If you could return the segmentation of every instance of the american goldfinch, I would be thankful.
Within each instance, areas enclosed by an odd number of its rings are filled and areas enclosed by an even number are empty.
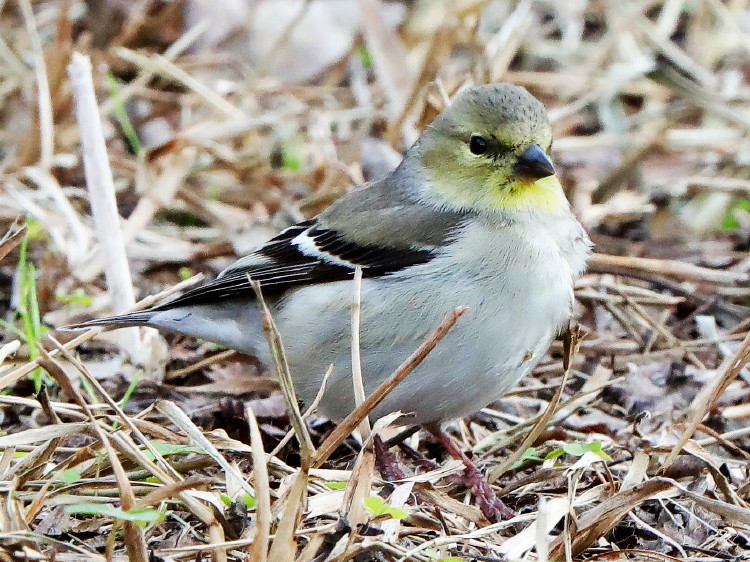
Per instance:
[[[272,362],[262,328],[262,315],[249,279],[258,280],[280,332],[298,397],[309,404],[315,397],[330,364],[334,370],[318,410],[335,420],[345,417],[355,406],[351,370],[351,333],[352,279],[358,266],[362,269],[360,362],[366,393],[371,393],[418,347],[451,310],[462,305],[469,308],[427,358],[384,399],[372,414],[373,419],[399,410],[409,417],[407,421],[425,426],[451,454],[466,464],[464,476],[484,514],[492,520],[512,515],[471,461],[439,427],[441,422],[473,413],[501,396],[534,368],[570,315],[574,282],[583,271],[592,246],[583,228],[573,216],[550,159],[551,128],[543,105],[524,89],[504,83],[465,89],[434,121],[408,151],[400,165],[386,177],[347,194],[314,219],[291,226],[250,255],[239,259],[212,281],[152,309],[87,322],[69,328],[148,326],[201,338]]]
[[[342,418],[354,408],[350,340],[351,329],[352,279],[357,265],[362,268],[361,307],[361,363],[366,394],[378,387],[424,340],[453,308],[464,305],[469,309],[436,348],[372,413],[373,419],[400,410],[412,423],[432,424],[472,414],[504,394],[535,366],[568,318],[573,300],[573,283],[585,268],[591,242],[571,211],[550,159],[551,128],[543,105],[524,89],[506,83],[467,88],[433,121],[390,175],[345,195],[316,218],[289,227],[252,254],[237,260],[213,281],[148,310],[85,322],[70,328],[146,326],[198,337],[272,362],[262,328],[262,317],[248,278],[259,281],[283,340],[297,394],[307,404],[316,396],[327,368],[333,363],[333,372],[318,410],[335,420]]]

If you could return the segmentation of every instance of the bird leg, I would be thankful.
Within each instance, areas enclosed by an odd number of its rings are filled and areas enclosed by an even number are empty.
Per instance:
[[[487,519],[495,521],[511,518],[516,514],[498,498],[490,484],[484,477],[479,469],[474,463],[461,449],[455,441],[436,424],[424,425],[427,430],[450,455],[464,464],[463,481],[477,501],[478,506]]]
[[[386,443],[383,442],[379,435],[374,434],[374,450],[376,467],[382,476],[384,480],[392,482],[404,479],[406,476],[400,466],[395,456],[389,449]]]

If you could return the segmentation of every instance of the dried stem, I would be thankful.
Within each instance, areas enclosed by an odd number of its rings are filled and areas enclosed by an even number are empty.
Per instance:
[[[75,103],[76,113],[80,134],[86,180],[94,221],[98,235],[101,253],[104,257],[106,279],[111,295],[113,310],[118,313],[131,309],[135,303],[134,289],[121,231],[120,218],[115,197],[115,189],[95,93],[90,58],[79,53],[73,53],[68,70]],[[148,354],[144,353],[139,328],[125,328],[118,333],[118,340],[133,361],[142,365]]]
[[[362,269],[358,266],[355,270],[353,281],[353,300],[351,310],[351,353],[352,375],[355,406],[360,406],[365,400],[365,392],[361,364],[360,341],[361,296],[362,276]],[[369,420],[366,416],[359,425],[359,430],[364,441],[368,439],[371,431]]]
[[[263,297],[260,283],[249,278],[263,313],[263,326],[274,361],[281,388],[290,417],[291,423],[300,444],[301,465],[305,469],[310,467],[312,460],[315,456],[315,449],[303,418],[300,411],[292,377],[279,331],[274,322],[269,309]]]
[[[455,324],[468,308],[458,307],[450,312],[437,328],[413,354],[397,368],[395,372],[378,387],[371,395],[341,422],[337,426],[319,448],[312,466],[316,468],[320,466],[373,409],[374,410],[391,391],[422,362]]]
[[[535,442],[555,413],[559,404],[571,370],[572,360],[579,348],[583,335],[578,327],[567,331],[564,358],[564,373],[557,389],[553,397],[549,402],[546,409],[536,422],[519,447],[512,453],[499,465],[490,470],[487,477],[488,482],[493,483],[509,470],[511,466],[521,458],[526,450]]]
[[[719,376],[707,397],[703,393],[699,393],[694,404],[694,413],[680,438],[668,455],[660,469],[663,474],[673,463],[685,445],[692,436],[708,412],[712,409],[727,387],[750,361],[750,333],[748,333],[742,342],[738,350],[730,360],[726,361]]]

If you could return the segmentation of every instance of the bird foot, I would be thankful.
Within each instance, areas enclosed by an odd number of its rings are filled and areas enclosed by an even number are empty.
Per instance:
[[[467,466],[462,474],[463,482],[475,498],[478,506],[485,517],[492,522],[496,522],[509,519],[515,516],[514,511],[507,506],[496,494],[492,487],[473,463],[471,467]]]
[[[397,460],[394,454],[390,451],[388,447],[376,433],[374,439],[374,443],[375,463],[377,468],[384,480],[392,482],[404,479],[406,477]]]
[[[466,455],[452,438],[436,425],[431,425],[425,427],[438,441],[451,456],[462,461],[465,467],[462,476],[462,480],[477,501],[478,506],[487,519],[494,522],[514,517],[515,513],[497,496],[492,487],[472,460]]]
[[[478,468],[460,448],[455,441],[438,427],[434,426],[425,427],[452,457],[462,461],[465,467],[461,475],[454,475],[454,479],[468,488],[474,497],[481,512],[489,521],[494,522],[512,518],[515,514],[496,494],[494,490]],[[381,440],[379,436],[375,434],[374,441],[374,449],[376,466],[384,480],[392,482],[404,479],[405,475],[396,457],[389,449],[388,445]],[[404,444],[405,452],[423,468],[435,469],[434,463],[422,457],[420,453],[412,450]]]

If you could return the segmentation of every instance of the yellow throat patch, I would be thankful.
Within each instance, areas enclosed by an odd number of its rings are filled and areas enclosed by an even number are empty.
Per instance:
[[[500,184],[492,175],[487,181],[487,187],[486,191],[491,201],[491,206],[498,209],[536,209],[546,211],[553,211],[561,209],[566,202],[563,190],[557,176],[550,176],[534,181],[516,180],[509,184]]]
[[[435,175],[431,178],[433,189],[444,198],[457,205],[478,209],[495,210],[535,210],[553,212],[564,209],[568,206],[561,184],[556,176],[551,176],[534,181],[517,179],[509,181],[504,177],[492,174],[485,178],[483,183],[476,177],[459,182],[447,177]]]

